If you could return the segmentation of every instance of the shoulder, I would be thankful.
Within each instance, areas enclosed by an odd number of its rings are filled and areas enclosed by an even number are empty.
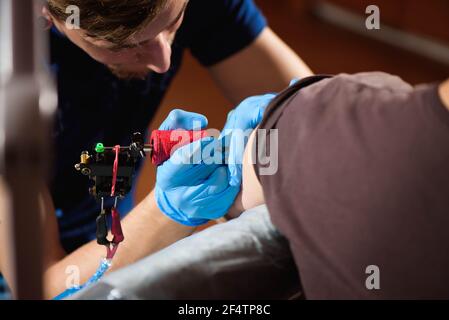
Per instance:
[[[245,25],[250,26],[255,24],[266,23],[259,8],[256,5],[253,0],[190,0],[185,15],[183,25],[180,30],[181,36],[194,37],[201,36],[202,33],[210,34],[219,30],[231,32],[233,28],[238,25]],[[211,41],[214,39],[208,39]]]
[[[280,138],[297,137],[296,142],[301,142],[302,148],[307,148],[307,152],[314,153],[317,145],[328,145],[327,153],[334,146],[341,146],[334,152],[338,153],[347,148],[361,150],[368,147],[375,153],[376,147],[383,151],[390,146],[392,151],[404,150],[403,156],[407,154],[406,149],[410,147],[416,148],[420,147],[425,148],[436,141],[446,141],[449,125],[449,113],[438,102],[437,85],[420,85],[415,88],[398,77],[384,73],[375,72],[350,75],[346,74],[341,74],[334,77],[322,80],[296,92],[292,98],[285,102],[274,125],[279,131]]]
[[[436,87],[432,85],[413,86],[396,76],[380,72],[368,72],[370,73],[346,74],[340,74],[328,79],[323,80],[299,91],[289,105],[301,106],[300,110],[295,111],[305,115],[316,115],[315,120],[321,119],[345,121],[354,123],[361,122],[370,127],[376,119],[385,125],[399,124],[404,121],[413,121],[420,122],[424,118],[433,120],[434,96],[437,96]]]
[[[225,59],[245,47],[254,40],[267,25],[265,18],[253,0],[190,0],[185,16],[183,24],[178,32],[177,39],[182,46],[190,48],[194,56],[204,65],[209,66],[217,63]]]
[[[346,106],[363,102],[366,99],[375,99],[375,101],[384,102],[391,99],[406,98],[412,94],[414,90],[413,86],[402,80],[400,77],[381,72],[365,72],[367,73],[347,74],[343,73],[317,83],[301,92],[302,96],[308,98],[328,103],[332,101],[334,105],[346,105]]]
[[[253,0],[190,0],[186,12],[186,17],[194,16],[201,17],[200,21],[201,20],[206,20],[210,17],[221,15],[233,14],[238,19],[239,12],[246,11],[252,12],[259,11]]]

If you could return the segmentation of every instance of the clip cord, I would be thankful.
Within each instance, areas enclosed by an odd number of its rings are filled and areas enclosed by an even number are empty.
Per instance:
[[[106,258],[110,260],[113,258],[118,248],[119,243],[124,240],[123,232],[122,231],[120,217],[118,212],[116,208],[117,204],[117,198],[115,195],[115,190],[117,178],[118,170],[118,166],[120,146],[116,145],[114,148],[115,154],[115,158],[113,166],[113,171],[111,191],[111,197],[115,197],[114,207],[111,210],[112,221],[111,232],[113,236],[112,242],[111,246],[107,245],[107,254]]]
[[[118,166],[120,146],[118,145],[116,145],[113,149],[115,153],[115,159],[113,165],[112,188],[111,186],[111,197],[114,197],[115,195],[115,188],[117,177],[118,170]]]

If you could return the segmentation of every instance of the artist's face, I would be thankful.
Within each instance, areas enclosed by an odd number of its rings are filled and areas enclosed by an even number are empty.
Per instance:
[[[114,74],[121,78],[144,78],[149,72],[164,73],[169,70],[171,62],[171,48],[176,32],[180,28],[184,15],[188,0],[168,0],[166,6],[144,29],[127,41],[125,48],[115,48],[113,44],[107,41],[95,39],[87,36],[83,30],[71,30],[66,27],[65,22],[56,21],[56,19],[52,19],[57,28],[68,37],[71,41],[82,49],[94,59],[108,66]]]

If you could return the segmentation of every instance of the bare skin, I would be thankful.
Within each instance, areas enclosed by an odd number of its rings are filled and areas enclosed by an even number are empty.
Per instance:
[[[443,104],[448,110],[449,108],[449,79],[446,80],[446,81],[442,83],[439,87],[439,92],[440,98]]]
[[[117,74],[124,77],[141,77],[150,72],[164,73],[170,68],[171,44],[182,22],[187,1],[169,0],[165,8],[147,27],[130,39],[127,48],[116,50],[113,44],[86,37],[84,30],[69,30],[63,22],[58,21],[44,8],[42,14],[75,44],[100,63],[107,65]],[[209,68],[211,74],[229,100],[236,104],[245,97],[266,92],[274,92],[286,87],[291,79],[304,77],[311,74],[310,70],[294,52],[267,27],[253,43],[243,50],[216,65]],[[127,239],[119,248],[115,258],[113,268],[119,268],[134,262],[169,245],[178,240],[191,234],[195,230],[172,221],[161,212],[156,205],[153,191],[122,221],[122,227]],[[42,207],[35,209],[41,212],[45,226],[45,270],[44,285],[46,298],[52,298],[66,289],[66,267],[72,265],[78,266],[80,271],[80,283],[84,282],[95,272],[101,259],[105,254],[105,249],[93,241],[68,254],[63,251],[59,242],[59,236],[52,202],[47,190],[42,190]],[[7,222],[6,212],[7,204],[4,187],[0,192],[0,238],[4,239]],[[0,245],[0,270],[5,276],[7,281],[11,284],[9,256],[2,241]]]
[[[251,151],[254,147],[254,143],[257,127],[249,137],[247,145],[244,152],[242,168],[242,185],[240,193],[239,193],[233,206],[228,214],[228,218],[235,218],[245,211],[265,203],[262,187],[257,177],[253,166],[254,162],[253,155]]]

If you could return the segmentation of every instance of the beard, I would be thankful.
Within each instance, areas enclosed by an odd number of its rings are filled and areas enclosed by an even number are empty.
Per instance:
[[[152,71],[147,68],[142,68],[142,70],[127,70],[124,68],[119,68],[114,66],[108,65],[109,70],[118,78],[122,80],[145,80],[147,77]]]

